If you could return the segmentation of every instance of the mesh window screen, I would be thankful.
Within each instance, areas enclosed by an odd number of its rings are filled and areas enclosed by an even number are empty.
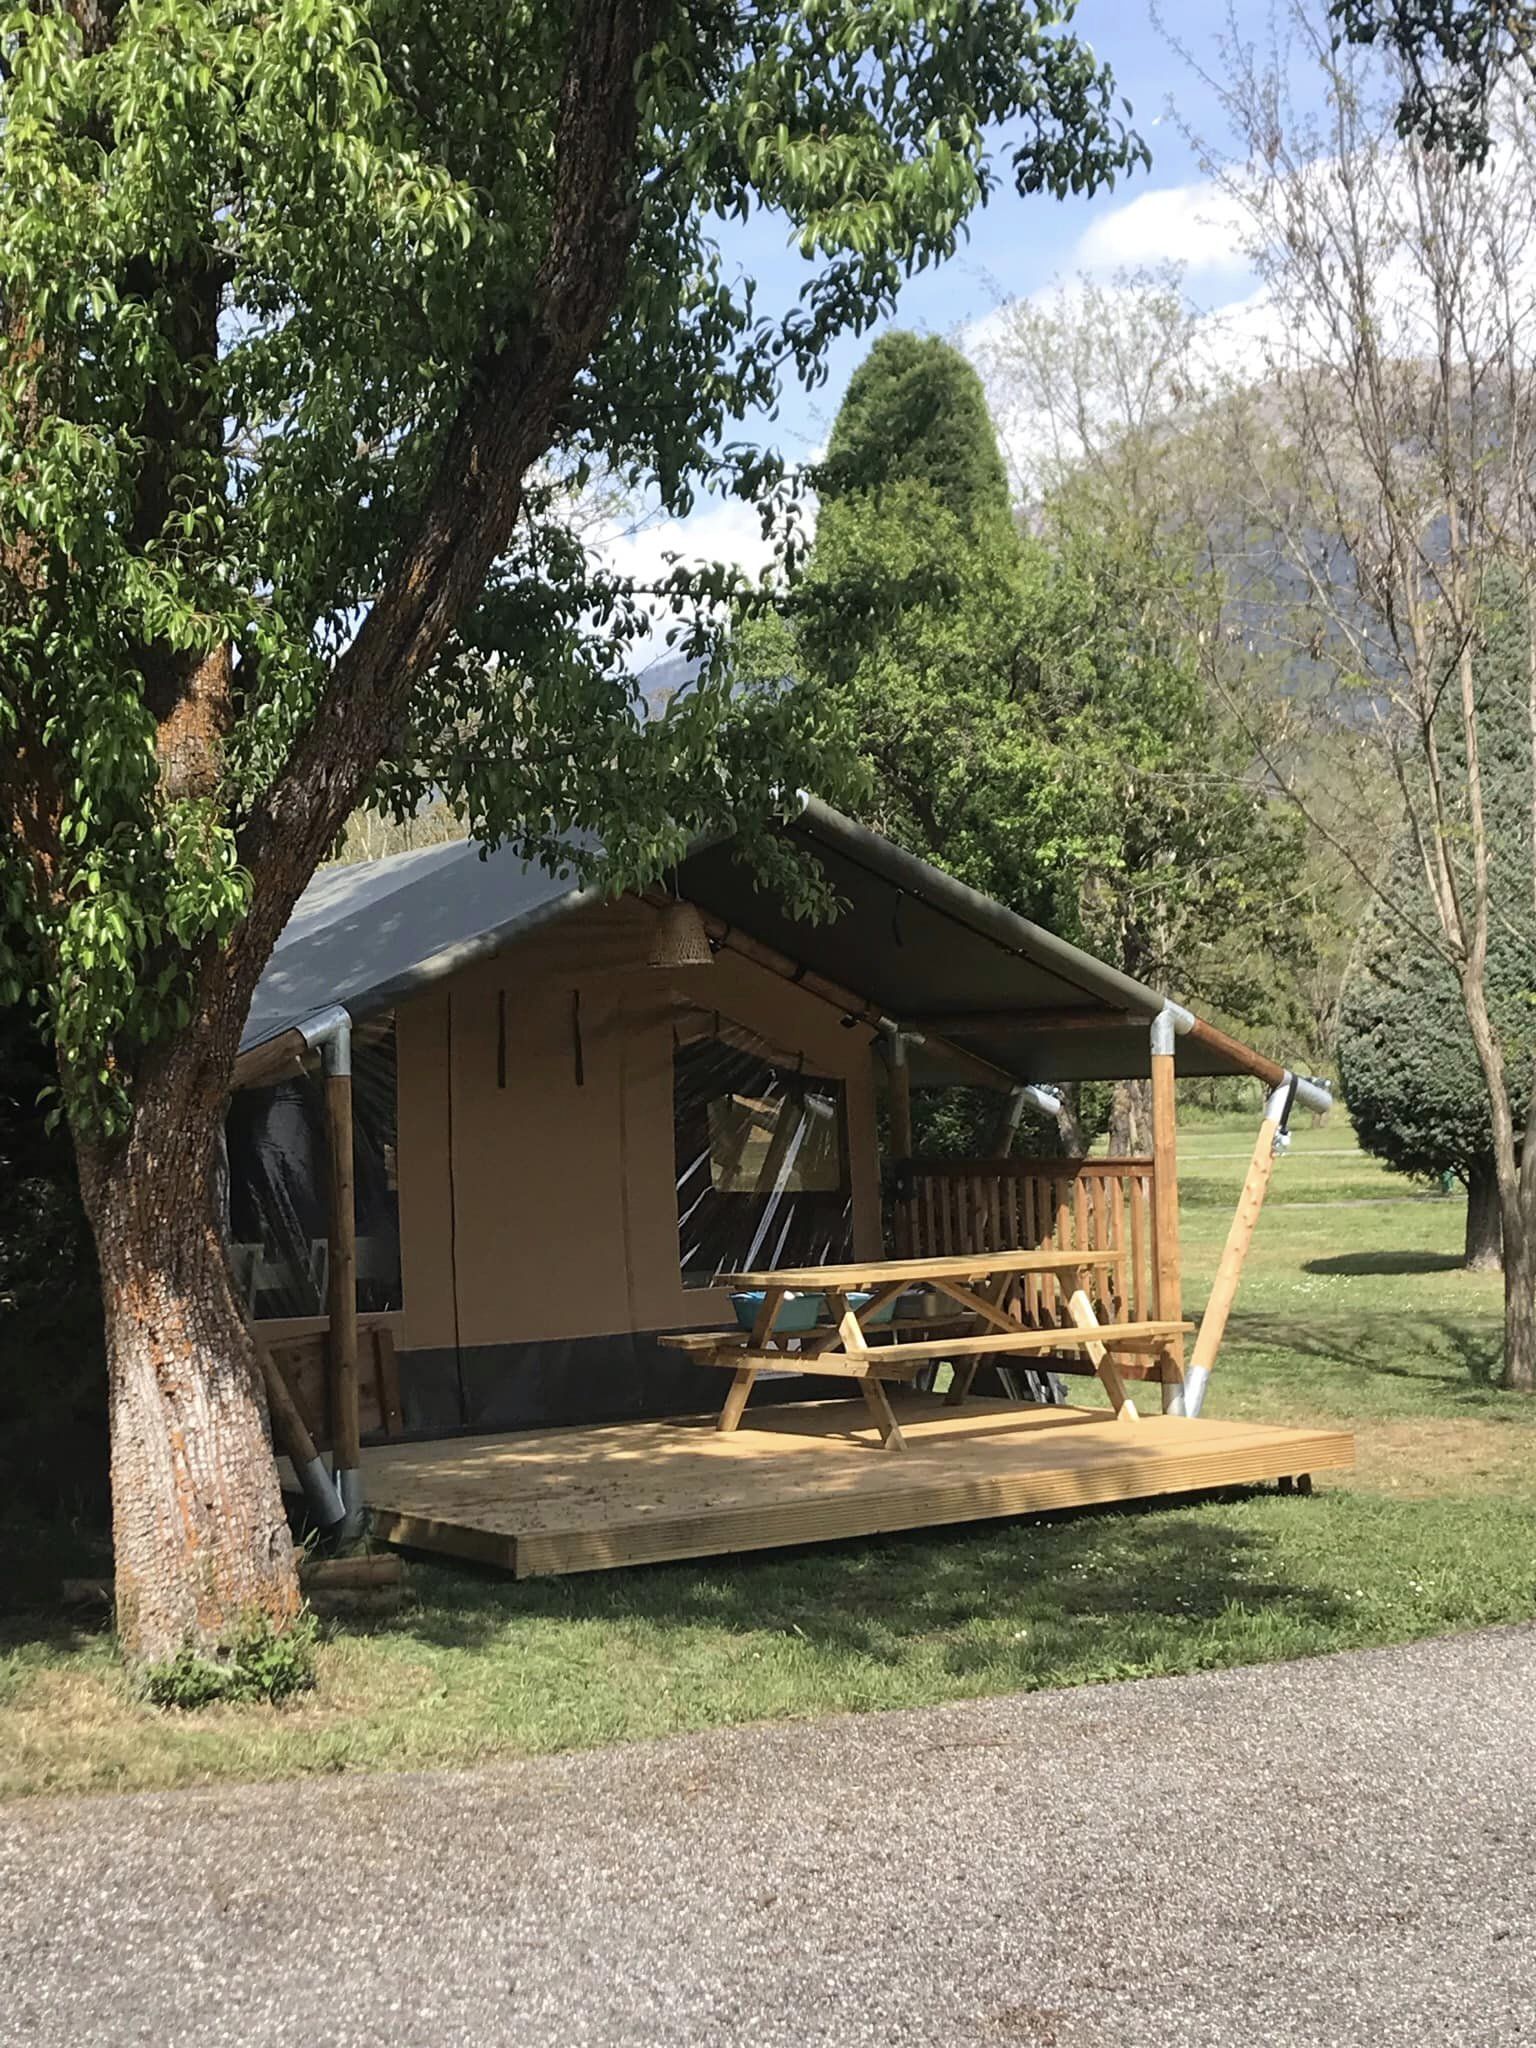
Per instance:
[[[258,1320],[324,1314],[328,1280],[327,1162],[323,1084],[317,1060],[312,1069],[272,1087],[240,1091],[233,1099],[226,1125],[230,1251],[236,1283],[249,1315]],[[354,1027],[352,1046],[358,1310],[395,1310],[402,1306],[396,1155],[396,1058],[392,1017]]]
[[[803,1064],[713,1013],[682,1012],[674,1026],[674,1118],[680,1261],[685,1285],[709,1286],[722,1271],[837,1262],[852,1257],[852,1206],[843,1083],[805,1070]]]

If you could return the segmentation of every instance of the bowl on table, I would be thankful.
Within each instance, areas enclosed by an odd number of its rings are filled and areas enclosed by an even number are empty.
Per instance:
[[[773,1329],[776,1336],[803,1334],[812,1330],[830,1315],[825,1292],[812,1291],[786,1291]],[[740,1327],[749,1332],[753,1329],[765,1298],[765,1290],[742,1290],[731,1294],[732,1306]],[[894,1299],[885,1304],[868,1319],[868,1327],[883,1326],[891,1321],[896,1305]],[[873,1296],[867,1291],[849,1291],[847,1298],[854,1310],[860,1310]]]

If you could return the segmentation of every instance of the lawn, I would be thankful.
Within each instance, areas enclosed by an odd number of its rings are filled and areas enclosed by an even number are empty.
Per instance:
[[[966,1528],[742,1559],[528,1583],[416,1562],[398,1613],[329,1628],[316,1693],[293,1707],[158,1714],[126,1696],[107,1634],[23,1607],[0,1635],[0,1793],[116,1789],[342,1770],[413,1767],[533,1753],[758,1718],[866,1710],[1299,1655],[1529,1617],[1536,1612],[1536,1403],[1497,1391],[1500,1281],[1457,1269],[1462,1206],[1384,1175],[1335,1127],[1301,1133],[1277,1171],[1207,1407],[1260,1419],[1345,1422],[1357,1431],[1359,1471],[1322,1480],[1311,1500],[1261,1490],[1188,1504]],[[1182,1193],[1188,1302],[1199,1311],[1251,1145],[1251,1130],[1204,1126],[1187,1132]]]

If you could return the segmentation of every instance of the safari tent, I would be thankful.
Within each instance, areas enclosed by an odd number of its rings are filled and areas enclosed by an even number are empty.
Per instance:
[[[1065,1486],[1072,1499],[1109,1498],[1246,1476],[1283,1478],[1347,1456],[1347,1440],[1300,1442],[1195,1416],[1281,1126],[1296,1096],[1325,1107],[1323,1092],[1147,988],[812,799],[778,830],[818,863],[838,903],[830,921],[796,918],[728,839],[697,847],[656,891],[623,896],[463,842],[319,873],[301,901],[256,993],[243,1041],[227,1141],[231,1264],[267,1360],[275,1423],[297,1465],[327,1445],[349,1506],[366,1494],[383,1534],[543,1571],[1018,1510],[1044,1495],[1040,1418],[1086,1417],[1082,1443],[1104,1449]],[[1254,1074],[1269,1093],[1253,1166],[1206,1321],[1187,1356],[1178,1254],[1175,1077]],[[909,1311],[873,1367],[823,1336],[730,1355],[744,1339],[726,1276],[898,1271],[915,1284],[948,1261],[947,1293]],[[1007,1144],[1020,1104],[1058,1081],[1151,1076],[1154,1138],[1148,1156],[1123,1161],[1016,1158]],[[996,1157],[960,1162],[912,1157],[910,1089],[944,1081],[993,1091]],[[1154,1382],[1164,1415],[1059,1405],[1060,1372]],[[1095,1309],[1094,1333],[1075,1333],[1046,1279],[1075,1253]],[[851,1375],[908,1457],[869,1459],[868,1415],[847,1415]],[[725,1363],[753,1394],[745,1428],[714,1429]],[[897,1382],[907,1424],[899,1429],[880,1387]],[[983,1264],[1032,1253],[986,1285]]]

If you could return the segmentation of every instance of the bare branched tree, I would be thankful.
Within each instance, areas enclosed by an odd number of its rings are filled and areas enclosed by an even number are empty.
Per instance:
[[[1530,110],[1516,94],[1491,110],[1492,144],[1480,170],[1395,128],[1404,85],[1388,55],[1335,48],[1326,12],[1292,1],[1263,55],[1233,37],[1225,45],[1218,87],[1236,144],[1225,155],[1206,145],[1205,164],[1241,217],[1263,291],[1261,398],[1235,410],[1229,473],[1241,482],[1251,529],[1264,533],[1278,569],[1271,627],[1285,629],[1316,687],[1291,693],[1288,745],[1262,740],[1276,776],[1334,842],[1297,763],[1319,725],[1354,733],[1363,758],[1387,765],[1414,862],[1366,859],[1344,846],[1379,915],[1409,947],[1435,951],[1454,970],[1488,1097],[1506,1255],[1506,1386],[1536,1391],[1536,1109],[1528,1006],[1502,1010],[1490,1000],[1489,951],[1496,944],[1536,963],[1536,217],[1536,141]],[[1530,649],[1519,704],[1496,700],[1508,673],[1480,659],[1493,618],[1518,605]]]
[[[1001,305],[973,341],[1024,516],[1065,547],[1091,535],[1095,561],[1135,565],[1116,588],[1119,602],[1139,601],[1136,629],[1177,647],[1219,712],[1215,745],[1190,750],[1183,767],[1193,813],[1199,814],[1197,783],[1220,781],[1261,790],[1267,773],[1253,744],[1233,744],[1231,702],[1244,705],[1243,733],[1255,723],[1280,742],[1267,708],[1282,700],[1288,650],[1247,629],[1269,594],[1268,559],[1251,545],[1246,513],[1227,476],[1234,420],[1249,417],[1255,398],[1232,368],[1242,338],[1197,310],[1178,264],[1066,281],[1053,292]],[[1146,950],[1130,966],[1242,1017],[1282,1029],[1288,1049],[1303,1035],[1320,1065],[1331,1056],[1339,987],[1361,898],[1341,860],[1319,841],[1302,866],[1282,874],[1256,867],[1246,877],[1251,890],[1273,892],[1272,920],[1285,934],[1278,944],[1253,946],[1256,931],[1210,914],[1213,897],[1230,878],[1219,841],[1197,831],[1177,839],[1176,858],[1186,889],[1170,891],[1164,866],[1118,879],[1118,904]],[[1144,1084],[1128,1083],[1117,1088],[1111,1145],[1135,1151],[1142,1133]],[[1353,845],[1362,811],[1357,799],[1337,822]]]

